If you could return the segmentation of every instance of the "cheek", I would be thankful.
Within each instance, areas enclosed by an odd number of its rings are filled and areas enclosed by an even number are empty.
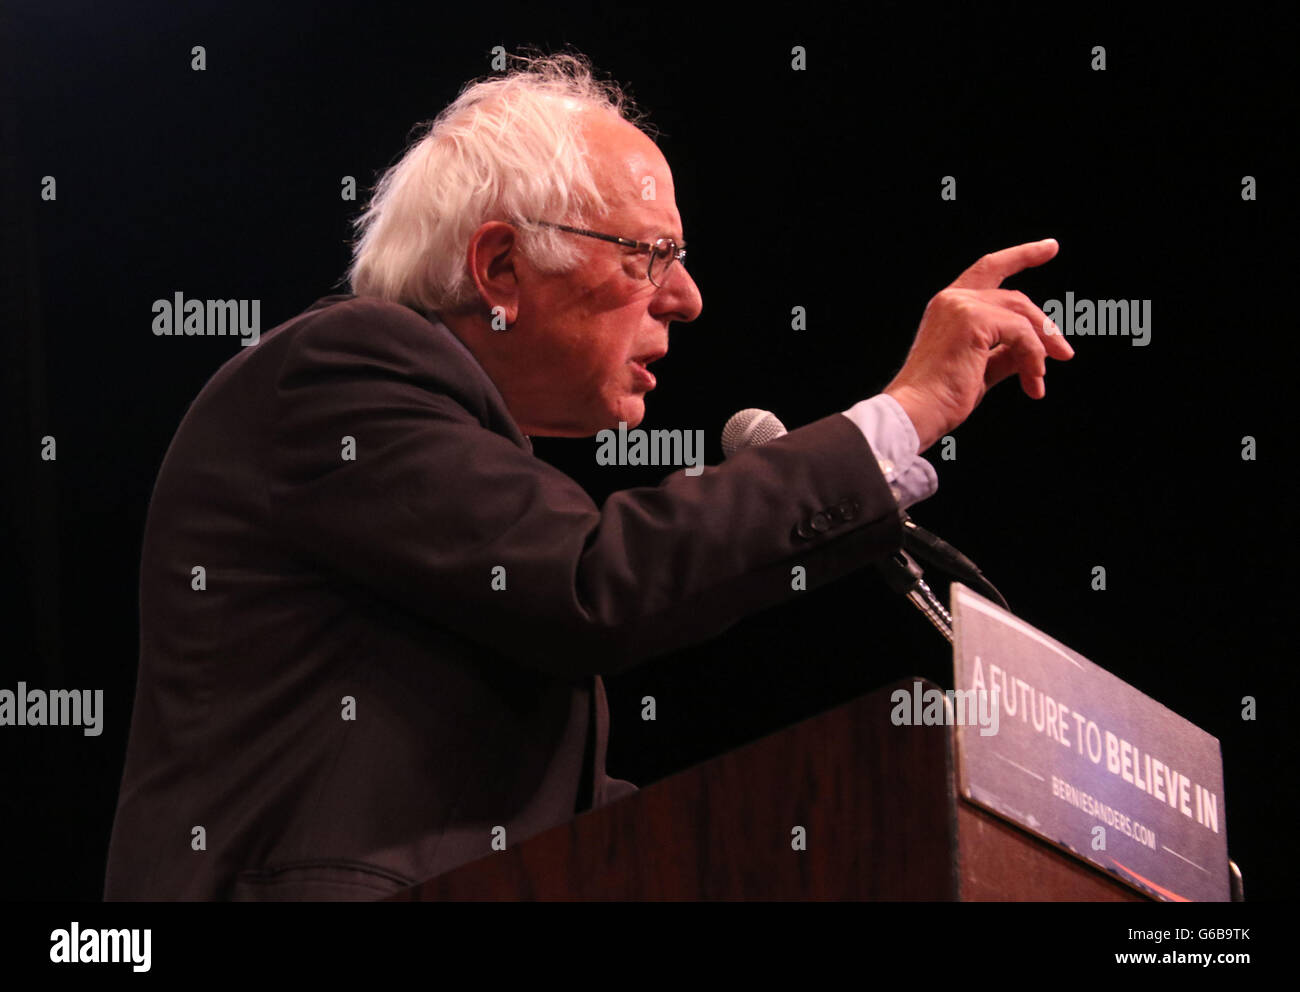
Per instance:
[[[629,363],[624,348],[609,349],[604,355],[602,364],[608,380],[616,384],[621,388],[625,387],[631,378],[633,370]]]
[[[592,399],[599,397],[605,401],[626,391],[631,381],[633,370],[628,363],[625,348],[608,337],[597,336],[583,341],[575,341],[573,349],[559,365],[558,371],[581,393]]]
[[[596,371],[602,371],[607,375],[621,375],[629,370],[628,361],[631,352],[633,337],[629,334],[628,327],[635,327],[635,318],[629,316],[619,320],[606,322],[588,342],[588,366]]]

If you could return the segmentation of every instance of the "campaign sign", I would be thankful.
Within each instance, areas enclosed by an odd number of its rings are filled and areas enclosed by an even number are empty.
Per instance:
[[[1228,901],[1230,896],[1222,759],[1218,740],[1115,676],[955,581],[951,587],[956,701],[967,703],[968,720],[955,716],[959,783],[964,797],[1109,872],[1154,897],[1174,901]]]

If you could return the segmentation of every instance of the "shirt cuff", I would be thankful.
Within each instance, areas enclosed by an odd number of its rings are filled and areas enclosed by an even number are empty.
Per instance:
[[[858,403],[842,413],[859,428],[872,450],[898,504],[903,509],[932,495],[938,488],[937,474],[931,464],[919,455],[919,440],[913,424],[899,403],[890,396],[883,393]]]

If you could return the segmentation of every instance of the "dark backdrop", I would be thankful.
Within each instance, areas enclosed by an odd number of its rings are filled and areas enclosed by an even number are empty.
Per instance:
[[[593,8],[189,3],[146,2],[111,11],[91,3],[13,4],[0,13],[0,126],[3,130],[6,561],[3,687],[104,688],[105,733],[92,739],[70,729],[0,728],[6,896],[98,899],[124,753],[137,663],[138,560],[147,500],[167,444],[190,400],[239,345],[232,338],[157,338],[150,331],[154,298],[260,298],[264,332],[340,286],[356,203],[339,199],[343,175],[365,188],[469,78],[489,73],[492,46],[575,47],[628,87],[661,131],[705,308],[697,323],[676,326],[643,427],[704,428],[716,463],[720,427],[736,408],[762,405],[797,427],[877,392],[900,366],[927,300],[984,252],[1049,236],[1061,241],[1058,258],[1007,283],[1034,297],[1151,299],[1152,343],[1141,349],[1125,338],[1073,338],[1075,361],[1050,365],[1047,399],[1034,403],[1007,382],[957,432],[957,460],[936,462],[941,489],[913,514],[974,557],[1024,617],[1217,736],[1224,747],[1228,841],[1253,897],[1281,896],[1289,889],[1295,751],[1288,729],[1295,653],[1283,631],[1291,603],[1294,328],[1274,297],[1291,289],[1293,191],[1294,25],[1247,12],[1150,24],[1122,15],[900,5],[791,8],[712,21],[688,4]],[[909,673],[950,680],[947,645],[869,572],[749,620],[719,639],[611,679],[610,773],[645,784]],[[576,477],[598,501],[617,488],[658,483],[660,470],[596,467],[593,441],[538,440],[537,453]],[[57,436],[58,462],[39,460],[42,435]],[[658,722],[640,721],[640,698],[657,697]],[[207,71],[190,71],[191,46],[207,47]],[[806,46],[808,71],[791,71],[791,46]],[[939,199],[942,176],[957,177],[957,202]],[[1107,71],[1091,71],[1092,45],[1106,46]],[[807,330],[790,330],[791,307],[807,307]],[[1240,199],[1244,175],[1257,177],[1258,201]],[[39,199],[44,175],[57,178],[57,201]],[[1108,589],[1091,589],[1092,566],[1106,566]],[[1245,695],[1257,697],[1259,719],[1242,721]],[[1241,459],[1244,435],[1257,438],[1258,460]]]

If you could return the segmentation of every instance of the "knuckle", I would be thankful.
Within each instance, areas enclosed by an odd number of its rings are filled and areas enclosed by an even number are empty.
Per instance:
[[[959,291],[951,289],[943,289],[932,298],[927,306],[927,311],[945,312],[952,312],[959,309],[962,301]]]

